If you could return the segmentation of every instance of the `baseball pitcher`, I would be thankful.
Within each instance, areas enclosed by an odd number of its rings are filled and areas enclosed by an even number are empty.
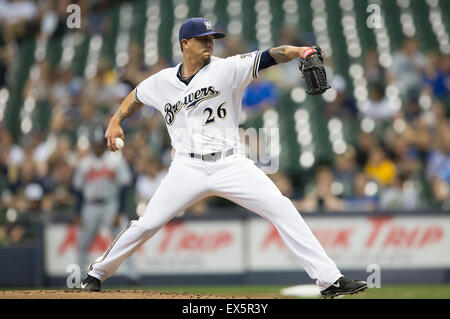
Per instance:
[[[366,282],[352,280],[345,278],[315,237],[289,199],[283,196],[271,180],[241,151],[238,127],[242,98],[246,87],[263,69],[299,58],[300,68],[308,87],[307,92],[313,95],[322,93],[328,88],[322,61],[324,56],[318,47],[296,47],[287,45],[224,58],[213,57],[214,39],[226,37],[223,33],[215,32],[210,22],[203,18],[192,18],[185,21],[180,28],[179,39],[184,61],[172,68],[166,68],[144,80],[127,96],[111,119],[105,135],[110,151],[116,151],[115,138],[125,138],[120,124],[144,105],[155,107],[164,117],[173,147],[176,152],[167,175],[148,204],[145,214],[136,221],[132,221],[119,235],[109,249],[90,266],[87,277],[82,282],[82,289],[93,291],[101,291],[101,282],[113,275],[121,263],[130,256],[169,221],[192,204],[208,196],[219,196],[232,201],[260,215],[275,226],[284,242],[295,256],[299,264],[317,284],[323,296],[328,297],[359,292],[367,287]]]

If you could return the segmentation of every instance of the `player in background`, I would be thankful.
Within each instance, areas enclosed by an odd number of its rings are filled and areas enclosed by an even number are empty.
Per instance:
[[[321,293],[325,297],[356,293],[367,288],[367,282],[346,279],[315,237],[289,199],[281,194],[273,182],[242,153],[239,135],[239,119],[243,94],[247,85],[257,76],[260,70],[301,57],[305,59],[308,55],[318,53],[312,48],[286,45],[274,48],[233,56],[225,59],[213,57],[214,39],[223,38],[225,34],[214,31],[210,22],[202,18],[192,18],[185,21],[180,28],[179,39],[184,61],[173,68],[166,68],[143,81],[126,97],[110,121],[105,135],[110,151],[117,151],[115,137],[125,138],[120,124],[144,105],[155,107],[164,117],[175,154],[168,173],[149,202],[145,214],[136,221],[130,222],[107,251],[90,266],[87,277],[81,283],[82,290],[101,291],[101,282],[112,276],[120,265],[169,221],[191,205],[206,197],[217,196],[228,199],[262,216],[275,226],[284,242],[294,255],[299,264],[317,284]]]
[[[89,248],[97,233],[109,234],[115,237],[119,234],[120,230],[128,223],[128,216],[121,214],[124,200],[123,191],[132,181],[132,177],[130,169],[127,163],[120,153],[115,153],[105,152],[106,148],[105,141],[103,136],[104,130],[100,128],[95,130],[91,139],[91,152],[81,159],[75,169],[73,180],[73,187],[78,192],[79,198],[79,202],[77,205],[80,209],[77,222],[80,227],[78,245],[78,264],[82,270],[87,269]],[[139,275],[135,268],[133,257],[125,263],[128,269],[127,276],[131,284],[136,284],[139,279]]]

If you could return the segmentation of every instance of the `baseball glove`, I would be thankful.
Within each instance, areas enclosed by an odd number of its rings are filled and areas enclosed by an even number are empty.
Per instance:
[[[299,68],[305,80],[307,88],[306,92],[310,95],[318,95],[323,93],[331,87],[327,83],[326,71],[323,65],[323,61],[324,55],[323,51],[318,46],[314,46],[304,51],[300,58]]]

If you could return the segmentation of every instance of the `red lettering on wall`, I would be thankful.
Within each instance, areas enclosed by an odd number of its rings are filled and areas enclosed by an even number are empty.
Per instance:
[[[77,247],[77,228],[74,226],[70,226],[66,228],[66,234],[61,244],[58,248],[58,255],[60,256],[65,254],[66,250],[70,248],[71,247]]]
[[[73,249],[78,250],[78,226],[71,225],[66,227],[65,235],[61,243],[58,248],[57,253],[60,256],[64,255],[68,249]],[[102,253],[107,250],[113,241],[113,240],[108,234],[107,236],[103,235],[99,232],[96,235],[90,244],[88,249],[89,253],[93,253],[100,252]],[[143,248],[139,247],[137,251],[142,254]]]
[[[210,251],[214,251],[222,247],[228,245],[232,241],[232,237],[230,233],[225,231],[223,231],[216,234],[196,234],[192,232],[187,232],[182,234],[177,246],[176,250],[187,250]]]
[[[262,242],[261,247],[264,250],[268,248],[271,244],[275,244],[278,248],[283,249],[287,248],[286,247],[280,236],[278,232],[274,226],[269,227],[269,231]]]
[[[198,251],[214,251],[230,244],[233,240],[233,235],[230,231],[223,230],[216,233],[201,233],[190,230],[184,226],[183,222],[171,222],[163,230],[164,236],[158,248],[160,253],[165,253],[172,247],[179,251],[183,250]]]
[[[389,232],[384,241],[383,245],[384,247],[391,246],[396,246],[398,247],[402,245],[405,241],[405,231],[403,228],[397,227],[393,227]]]
[[[370,234],[368,239],[365,244],[366,248],[369,248],[373,246],[379,234],[382,227],[387,223],[391,221],[393,217],[377,217],[373,218],[368,218],[369,221],[372,225],[372,231]]]
[[[97,233],[97,234],[91,242],[88,249],[88,252],[91,253],[96,251],[103,252],[107,250],[112,242],[112,241],[110,236],[103,236],[99,233]]]
[[[349,240],[353,229],[323,229],[317,230],[312,230],[313,233],[323,247],[336,247],[338,246],[347,247],[351,246]],[[269,246],[273,244],[279,249],[285,249],[287,248],[275,227],[271,226],[267,234],[264,238],[261,244],[261,248],[264,250],[269,248]]]
[[[158,249],[159,251],[163,253],[163,252],[167,251],[169,245],[173,237],[174,233],[176,229],[182,226],[182,222],[172,222],[168,224],[163,228],[164,237]]]
[[[430,244],[439,240],[442,238],[443,232],[440,227],[432,226],[421,230],[417,227],[411,230],[405,228],[400,226],[396,226],[391,228],[385,239],[383,243],[383,247],[394,246],[394,247],[409,248],[415,246],[420,248],[428,244]]]
[[[349,238],[354,229],[321,229],[319,230],[312,230],[314,235],[318,240],[321,245],[325,248],[342,246],[343,247],[350,247]]]
[[[338,231],[334,241],[333,244],[333,246],[338,246],[349,247],[349,238],[353,230],[351,229],[345,229]]]
[[[312,231],[314,235],[322,246],[324,247],[328,247],[332,245],[333,239],[334,238],[333,234],[329,231],[323,229],[319,230],[314,229]]]
[[[421,248],[427,244],[430,244],[438,241],[442,238],[443,234],[443,230],[441,227],[437,226],[429,226],[425,231],[423,235],[418,244],[419,247]]]
[[[214,249],[218,249],[225,246],[229,245],[232,242],[233,238],[231,233],[227,232],[224,231],[224,232],[219,233],[214,242]]]
[[[415,241],[417,238],[419,232],[419,228],[417,227],[414,228],[414,229],[408,232],[407,231],[405,242],[406,247],[410,248],[411,247],[413,246]]]

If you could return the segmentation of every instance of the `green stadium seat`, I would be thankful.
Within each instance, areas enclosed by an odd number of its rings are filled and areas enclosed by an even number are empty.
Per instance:
[[[71,67],[73,72],[74,76],[79,77],[84,77],[84,72],[88,55],[89,49],[89,45],[91,38],[89,34],[83,34],[81,39],[80,44],[75,47],[75,52]]]
[[[381,1],[381,9],[383,13],[388,12],[390,14],[382,14],[385,18],[386,27],[391,41],[391,50],[397,50],[403,41],[405,37],[402,31],[402,26],[400,22],[400,9],[395,1]]]
[[[416,37],[420,40],[421,44],[423,50],[435,50],[439,48],[437,40],[432,28],[431,24],[429,20],[429,14],[430,12],[429,7],[424,0],[416,1],[411,1],[411,7],[413,15],[414,22],[416,29]]]
[[[145,28],[147,20],[146,16],[147,4],[147,0],[136,0],[132,1],[133,9],[133,17],[132,24],[130,30],[130,41],[136,41],[143,49],[144,45],[145,33]]]
[[[35,61],[34,54],[36,43],[36,39],[29,37],[22,40],[19,44],[18,53],[18,57],[16,73],[12,77],[13,81],[10,87],[10,94],[5,111],[4,122],[7,128],[11,133],[14,139],[17,140],[21,137],[20,122],[20,113],[23,103],[23,91],[29,75],[31,68]]]

